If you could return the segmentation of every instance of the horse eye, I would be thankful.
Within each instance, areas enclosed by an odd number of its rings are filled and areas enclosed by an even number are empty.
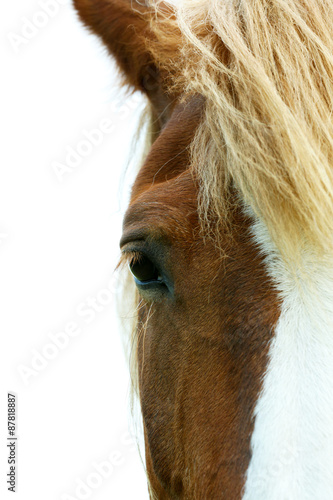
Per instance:
[[[131,272],[138,284],[143,283],[148,283],[152,282],[161,281],[158,270],[151,260],[147,256],[142,255],[139,260],[133,259],[129,265]]]

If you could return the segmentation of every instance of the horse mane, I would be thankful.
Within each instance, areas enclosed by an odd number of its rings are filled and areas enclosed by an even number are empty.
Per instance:
[[[168,76],[169,92],[187,97],[198,93],[205,97],[205,112],[192,145],[192,167],[198,178],[200,186],[199,213],[205,227],[211,226],[211,220],[219,221],[217,227],[226,222],[235,198],[229,194],[235,187],[241,199],[266,225],[273,241],[283,256],[291,263],[298,263],[303,249],[309,245],[318,257],[333,251],[333,129],[332,114],[333,92],[333,3],[328,0],[183,0],[173,15],[165,14],[164,3],[157,0],[151,0],[151,25],[156,38],[146,42],[158,65]]]

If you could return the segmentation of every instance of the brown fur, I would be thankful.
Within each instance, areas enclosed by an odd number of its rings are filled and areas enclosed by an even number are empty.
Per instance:
[[[255,2],[258,16],[254,25],[249,2],[241,2],[243,10],[235,8],[240,2],[193,1],[193,8],[178,16],[162,2],[156,12],[141,3],[124,0],[74,0],[82,19],[103,39],[122,70],[129,85],[146,93],[153,111],[152,146],[133,187],[130,205],[125,218],[122,242],[123,259],[128,260],[144,249],[150,248],[171,279],[173,291],[163,296],[143,296],[138,309],[138,327],[134,334],[140,397],[145,433],[147,471],[153,499],[211,500],[217,498],[240,500],[250,456],[250,443],[253,427],[253,412],[267,364],[268,349],[280,311],[279,297],[266,272],[263,260],[250,235],[251,220],[242,212],[238,199],[246,200],[256,213],[264,219],[278,247],[281,238],[281,251],[291,250],[290,262],[297,262],[295,249],[305,239],[312,240],[320,233],[325,241],[319,242],[317,248],[327,248],[332,244],[327,231],[318,219],[321,209],[328,215],[332,196],[330,161],[330,124],[326,125],[319,156],[313,155],[307,164],[309,177],[299,161],[306,158],[307,145],[301,136],[300,117],[305,118],[311,151],[315,151],[320,137],[314,118],[326,119],[330,104],[325,109],[324,100],[330,101],[330,91],[320,100],[317,114],[303,107],[310,94],[316,96],[322,84],[311,68],[311,89],[299,83],[307,61],[301,60],[296,87],[290,77],[282,79],[292,67],[272,52],[263,60],[260,55],[262,40],[266,39],[260,16],[265,2]],[[281,20],[294,17],[294,22],[285,26],[298,42],[308,36],[318,57],[320,43],[323,58],[327,45],[323,35],[320,42],[318,21],[323,15],[319,6],[311,22],[304,2],[289,1],[291,12],[283,14],[275,1],[265,15],[271,18],[277,49],[283,47],[277,38]],[[215,240],[202,232],[202,220],[208,219],[215,232]],[[262,60],[271,73],[260,80]],[[230,18],[217,19],[220,5],[228,16],[228,4]],[[321,68],[329,73],[331,69],[326,53]],[[154,72],[155,83],[148,85],[147,68]],[[235,30],[226,50],[228,29]],[[223,214],[228,216],[228,226],[220,224]],[[247,56],[252,58],[253,66],[244,64]],[[234,210],[227,211],[224,195]],[[260,42],[254,37],[260,24]],[[296,126],[283,130],[282,123]],[[225,39],[218,35],[223,26]],[[322,162],[316,167],[314,157]],[[248,170],[242,169],[241,158]],[[309,207],[305,207],[308,193]]]

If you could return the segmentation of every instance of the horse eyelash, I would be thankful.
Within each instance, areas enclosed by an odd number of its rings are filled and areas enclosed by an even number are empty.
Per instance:
[[[126,264],[130,264],[130,263],[134,264],[139,263],[143,256],[142,252],[126,250],[128,251],[123,251],[117,266],[116,269],[117,271],[119,268],[123,268]]]

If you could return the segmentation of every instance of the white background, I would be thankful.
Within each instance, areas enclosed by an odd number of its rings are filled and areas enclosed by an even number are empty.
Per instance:
[[[144,470],[134,443],[127,434],[130,419],[129,402],[129,377],[114,306],[117,290],[113,276],[119,254],[118,243],[121,232],[121,221],[129,191],[128,181],[119,189],[122,174],[125,168],[141,105],[138,97],[126,98],[120,91],[114,64],[96,39],[81,26],[69,1],[52,0],[58,8],[52,15],[40,15],[42,0],[16,0],[1,4],[1,93],[0,270],[1,393],[0,398],[0,497],[27,500],[107,499],[112,500],[148,500]],[[17,492],[15,497],[7,491],[7,391],[15,391],[17,399]],[[67,152],[78,149],[81,141],[105,119],[115,127],[112,133],[103,133],[101,144],[90,146],[90,153],[77,159],[77,166],[62,176],[56,175],[55,162],[66,164]],[[74,323],[81,329],[76,337],[60,336],[63,346],[57,349],[51,337],[64,332],[69,323]],[[113,471],[104,464],[105,479],[96,475],[96,466],[113,458]],[[88,482],[95,487],[77,489]],[[93,298],[97,311],[91,312]]]

